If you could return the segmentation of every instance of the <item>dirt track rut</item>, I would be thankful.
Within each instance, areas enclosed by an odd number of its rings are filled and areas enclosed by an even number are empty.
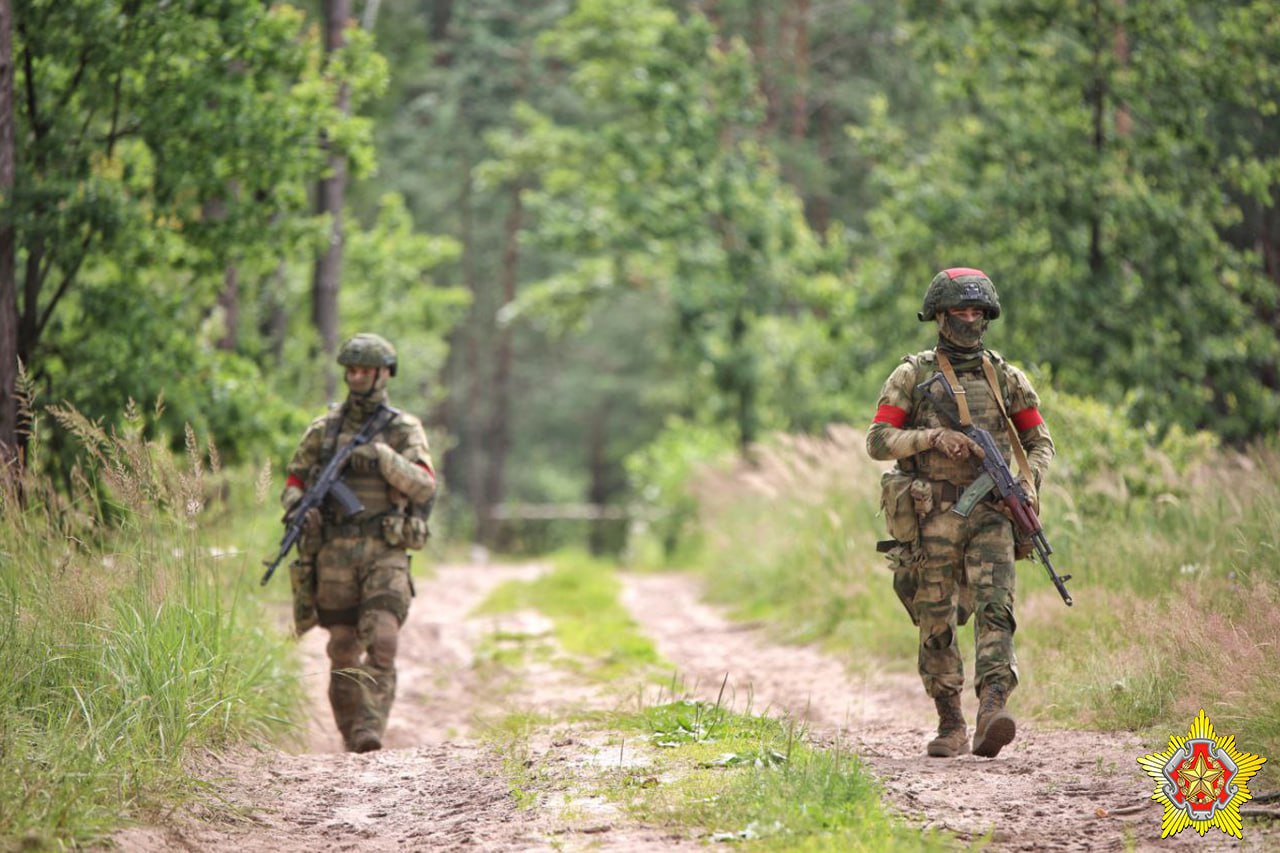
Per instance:
[[[521,709],[549,713],[593,704],[599,708],[618,704],[620,692],[588,686],[550,670],[521,678],[515,691],[475,658],[484,636],[514,627],[500,618],[468,615],[503,580],[534,578],[543,566],[444,566],[420,588],[399,646],[400,691],[382,752],[359,756],[342,753],[327,707],[324,632],[314,631],[300,643],[312,706],[307,748],[301,754],[271,750],[208,758],[192,768],[228,808],[208,809],[116,835],[113,843],[127,851],[284,851],[484,850],[521,851],[596,849],[637,851],[691,849],[704,843],[657,827],[636,826],[606,803],[575,802],[573,819],[545,798],[540,808],[518,809],[502,770],[502,758],[475,738],[476,719]],[[1159,841],[1159,810],[1134,759],[1147,750],[1132,736],[1056,730],[1020,719],[1018,739],[997,759],[926,759],[923,750],[934,724],[931,705],[915,677],[897,673],[850,674],[836,659],[814,648],[777,645],[760,626],[736,624],[699,600],[697,582],[684,574],[624,576],[624,602],[690,691],[714,701],[727,674],[726,699],[738,710],[786,713],[806,719],[813,739],[858,753],[884,786],[886,803],[914,825],[945,829],[966,839],[989,839],[990,849],[1069,851],[1278,849],[1275,827],[1247,827],[1243,846],[1217,831]],[[582,763],[585,745],[537,736],[528,745],[531,761],[569,775]],[[968,695],[965,714],[972,722],[976,701]]]

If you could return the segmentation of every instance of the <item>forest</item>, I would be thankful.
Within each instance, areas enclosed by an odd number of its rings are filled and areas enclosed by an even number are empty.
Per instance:
[[[915,641],[876,554],[879,471],[860,445],[885,379],[904,356],[935,345],[936,326],[916,319],[928,282],[944,267],[979,267],[992,278],[1003,308],[985,341],[1032,378],[1059,451],[1043,491],[1043,517],[1063,565],[1076,564],[1076,612],[1035,607],[1027,622],[1092,637],[1095,658],[1071,658],[1046,639],[1029,641],[1046,668],[1029,700],[1037,718],[1127,732],[1176,731],[1205,699],[1177,688],[1239,663],[1258,689],[1214,706],[1258,748],[1280,748],[1280,685],[1261,651],[1280,639],[1275,542],[1280,464],[1280,18],[1272,0],[774,0],[0,0],[0,562],[0,636],[14,656],[91,642],[78,631],[146,632],[124,590],[149,603],[205,569],[194,548],[233,549],[236,568],[191,599],[218,658],[249,631],[257,658],[232,702],[223,679],[182,701],[230,709],[212,743],[279,738],[298,712],[297,666],[262,633],[272,614],[235,609],[277,536],[284,468],[310,422],[346,394],[335,353],[356,332],[380,333],[398,350],[390,401],[424,421],[440,481],[426,563],[537,558],[697,571],[713,600],[742,618],[768,621],[785,639],[854,650],[869,637],[909,664]],[[62,737],[31,720],[33,706],[70,725],[81,711],[59,689],[58,659],[0,692],[0,767],[21,759],[3,743]],[[33,789],[0,782],[0,833],[58,844],[100,837],[112,818],[65,809],[25,817]],[[1146,656],[1166,620],[1214,613],[1187,641],[1210,656]],[[45,596],[58,597],[72,635],[23,634]],[[94,579],[97,566],[137,558],[148,580]],[[1029,598],[1057,601],[1041,570],[1022,562]],[[135,769],[138,796],[171,783]],[[165,744],[161,763],[180,760],[185,734]],[[294,685],[269,700],[257,679]],[[1141,611],[1141,632],[1120,619]]]

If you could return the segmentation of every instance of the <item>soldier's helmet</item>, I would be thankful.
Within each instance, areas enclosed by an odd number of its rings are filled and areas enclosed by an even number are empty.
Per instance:
[[[953,308],[976,306],[985,310],[988,319],[997,319],[1001,311],[997,292],[989,277],[981,270],[970,268],[951,268],[939,272],[932,280],[925,294],[922,310],[917,314],[920,321],[932,321],[938,313]]]
[[[395,349],[389,341],[379,335],[370,333],[359,333],[350,338],[341,345],[337,355],[337,361],[341,366],[389,367],[392,376],[396,374],[397,358]]]

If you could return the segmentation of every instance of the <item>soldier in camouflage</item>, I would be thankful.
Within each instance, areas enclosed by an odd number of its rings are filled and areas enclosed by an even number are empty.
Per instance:
[[[299,548],[300,558],[291,568],[296,629],[301,633],[318,623],[329,631],[327,650],[331,665],[329,696],[335,720],[348,751],[365,752],[380,749],[396,687],[395,658],[400,627],[407,616],[412,590],[407,549],[424,547],[427,536],[426,518],[436,485],[424,427],[416,416],[394,411],[380,431],[351,455],[342,477],[364,508],[343,518],[329,502],[309,514]],[[287,519],[311,481],[339,447],[344,446],[387,401],[386,382],[396,371],[396,352],[390,343],[376,334],[357,334],[342,345],[337,360],[345,369],[347,400],[311,423],[287,468],[287,481],[282,499]]]
[[[906,357],[885,382],[867,438],[868,453],[877,460],[896,460],[895,467],[885,474],[885,512],[894,541],[889,557],[895,564],[895,587],[919,629],[918,667],[926,692],[934,699],[940,721],[937,736],[927,746],[929,756],[955,757],[971,750],[960,698],[965,676],[956,633],[972,614],[975,620],[976,686],[980,701],[972,747],[975,755],[993,757],[1015,737],[1016,725],[1004,704],[1019,680],[1014,649],[1015,536],[1012,522],[991,492],[969,508],[963,492],[980,475],[981,448],[954,426],[958,409],[935,384],[927,394],[917,387],[940,369],[966,401],[971,424],[988,430],[1008,461],[1022,455],[1030,471],[1020,471],[1032,501],[1054,454],[1053,442],[1039,410],[1039,399],[1024,373],[982,345],[985,329],[1001,313],[997,292],[984,272],[967,267],[943,270],[931,281],[918,319],[938,323],[937,347]]]

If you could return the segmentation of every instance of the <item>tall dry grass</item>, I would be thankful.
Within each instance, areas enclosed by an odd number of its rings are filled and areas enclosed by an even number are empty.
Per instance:
[[[1182,728],[1200,706],[1219,717],[1264,754],[1280,751],[1280,681],[1275,665],[1280,629],[1280,451],[1264,445],[1244,453],[1202,447],[1177,461],[1154,447],[1119,477],[1114,468],[1073,464],[1067,447],[1062,479],[1049,479],[1042,514],[1060,573],[1071,573],[1075,608],[1064,607],[1039,564],[1018,563],[1017,635],[1022,681],[1017,700],[1022,710],[1076,724],[1167,733]],[[866,456],[860,431],[838,427],[819,437],[781,436],[757,450],[753,463],[708,469],[695,479],[705,546],[701,560],[713,596],[734,606],[741,616],[776,620],[794,638],[824,640],[853,663],[914,670],[916,633],[891,590],[891,576],[873,545],[885,533],[877,514],[880,465]]]
[[[174,456],[159,442],[146,440],[144,417],[130,404],[118,430],[108,430],[66,405],[45,409],[52,423],[45,425],[29,405],[31,460],[39,460],[43,430],[60,428],[75,438],[83,453],[61,489],[34,462],[21,471],[10,466],[0,478],[0,666],[7,674],[0,682],[0,838],[34,847],[84,844],[152,809],[168,808],[197,790],[182,765],[191,748],[219,748],[238,741],[277,739],[289,730],[300,692],[285,646],[248,593],[251,574],[246,559],[211,549],[208,543],[229,536],[242,519],[224,517],[215,525],[209,507],[212,480],[225,481],[216,449],[187,430],[184,455]]]
[[[752,461],[729,468],[707,468],[693,482],[705,544],[702,561],[711,597],[734,605],[741,616],[775,621],[795,640],[823,640],[879,665],[895,665],[914,659],[915,630],[892,591],[889,566],[875,550],[876,541],[884,537],[879,513],[879,477],[885,466],[868,459],[864,447],[864,433],[845,426],[832,426],[821,436],[780,435],[754,449]]]

